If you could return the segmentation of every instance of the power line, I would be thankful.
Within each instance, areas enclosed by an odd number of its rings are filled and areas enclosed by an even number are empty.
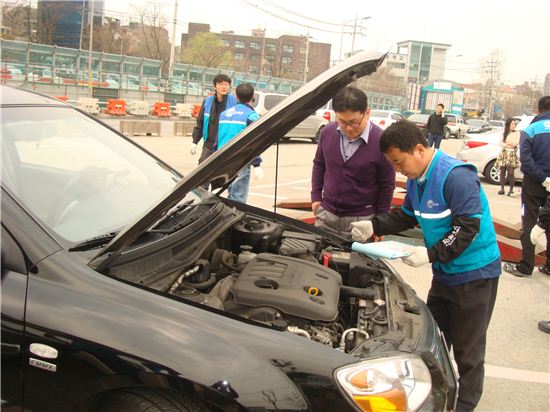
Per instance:
[[[342,30],[338,31],[323,29],[309,25],[300,23],[274,13],[259,6],[247,0],[241,0],[246,4],[251,7],[256,8],[261,11],[271,16],[290,23],[313,30],[323,32],[331,33],[335,33],[342,34]],[[350,34],[349,32],[344,34]]]

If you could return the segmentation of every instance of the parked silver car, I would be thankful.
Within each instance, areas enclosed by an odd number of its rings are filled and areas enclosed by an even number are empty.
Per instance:
[[[292,138],[301,138],[310,139],[313,143],[317,143],[319,139],[322,130],[329,121],[321,115],[316,112],[308,117],[294,128],[287,133],[283,140],[288,140]],[[268,111],[276,106],[288,97],[287,95],[283,94],[267,92],[254,92],[254,100],[251,104],[259,115],[265,115]]]

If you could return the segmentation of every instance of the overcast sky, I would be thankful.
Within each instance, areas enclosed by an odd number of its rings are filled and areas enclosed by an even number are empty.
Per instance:
[[[268,37],[277,37],[283,34],[309,35],[312,41],[324,42],[332,44],[332,59],[339,59],[342,25],[345,20],[347,33],[351,31],[356,15],[358,20],[355,50],[365,49],[390,50],[398,41],[415,40],[451,44],[448,54],[446,79],[466,83],[479,81],[481,65],[490,59],[492,51],[499,49],[502,62],[501,79],[511,85],[536,80],[541,84],[546,74],[550,72],[550,0],[499,1],[495,0],[429,1],[387,0],[383,1],[335,0],[331,1],[313,0],[178,0],[178,35],[187,31],[187,22],[209,23],[213,32],[232,29],[235,33],[250,35],[253,28],[266,28]],[[122,17],[130,18],[135,12],[135,5],[146,5],[146,0],[104,0],[106,15],[120,13]],[[164,14],[171,22],[175,0],[157,0],[162,5]],[[352,36],[346,33],[343,37],[343,54],[351,50]],[[172,25],[167,25],[170,34]]]

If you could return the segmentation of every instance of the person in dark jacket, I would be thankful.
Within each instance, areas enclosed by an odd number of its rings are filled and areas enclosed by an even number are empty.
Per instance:
[[[336,122],[327,124],[321,133],[313,163],[312,176],[312,189],[311,193],[312,209],[316,216],[316,225],[333,229],[344,237],[351,239],[351,222],[359,220],[371,219],[374,215],[389,212],[395,186],[395,171],[379,150],[379,141],[383,130],[369,121],[370,111],[366,94],[356,87],[346,87],[337,93],[332,102],[336,117]]]
[[[544,236],[546,239],[546,264],[541,264],[538,268],[540,272],[550,275],[550,192],[546,198],[546,202],[539,210],[537,223],[531,231],[530,238],[533,245],[542,244]],[[550,333],[550,321],[540,321],[538,324],[538,328],[545,333]]]
[[[543,96],[538,103],[538,114],[533,120],[530,125],[521,132],[520,143],[520,154],[521,164],[520,169],[524,175],[521,194],[522,210],[522,231],[521,235],[522,257],[520,263],[504,263],[504,271],[519,277],[530,277],[534,269],[534,263],[535,247],[531,241],[530,234],[536,223],[539,209],[545,203],[550,187],[550,96]]]
[[[501,273],[501,260],[487,199],[474,167],[433,148],[428,148],[427,142],[421,131],[411,121],[400,121],[389,126],[382,135],[380,142],[381,150],[399,172],[407,176],[407,193],[402,207],[387,214],[376,216],[370,221],[352,223],[352,239],[365,243],[373,235],[380,236],[392,234],[420,225],[426,245],[412,248],[412,255],[403,258],[404,263],[417,267],[431,262],[433,277],[427,300],[427,305],[443,333],[448,346],[453,350],[459,373],[459,393],[456,411],[474,411],[482,394],[484,375],[484,361],[487,330],[495,303],[499,277]]]
[[[192,155],[196,155],[196,148],[201,139],[203,140],[203,145],[201,154],[198,163],[201,163],[217,150],[218,142],[218,127],[219,117],[222,112],[238,104],[235,96],[229,94],[229,90],[231,85],[231,80],[226,74],[217,74],[213,80],[215,94],[207,97],[203,102],[197,118],[197,124],[193,131],[191,148],[190,151]]]
[[[435,113],[431,114],[428,119],[426,127],[428,134],[428,146],[430,147],[435,146],[436,149],[439,149],[443,136],[445,132],[445,126],[447,123],[447,119],[443,113],[444,105],[440,103],[436,107]]]

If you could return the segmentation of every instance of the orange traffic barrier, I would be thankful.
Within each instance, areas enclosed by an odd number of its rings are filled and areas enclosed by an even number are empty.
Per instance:
[[[68,101],[68,96],[53,96],[57,99],[65,102]]]
[[[126,104],[125,100],[121,100],[109,99],[107,104],[106,113],[108,114],[121,116],[126,115]]]
[[[166,102],[156,102],[153,107],[153,115],[161,117],[170,117],[171,115],[170,104]]]
[[[201,105],[202,104],[194,104],[193,107],[192,116],[193,118],[197,118],[200,111]]]

